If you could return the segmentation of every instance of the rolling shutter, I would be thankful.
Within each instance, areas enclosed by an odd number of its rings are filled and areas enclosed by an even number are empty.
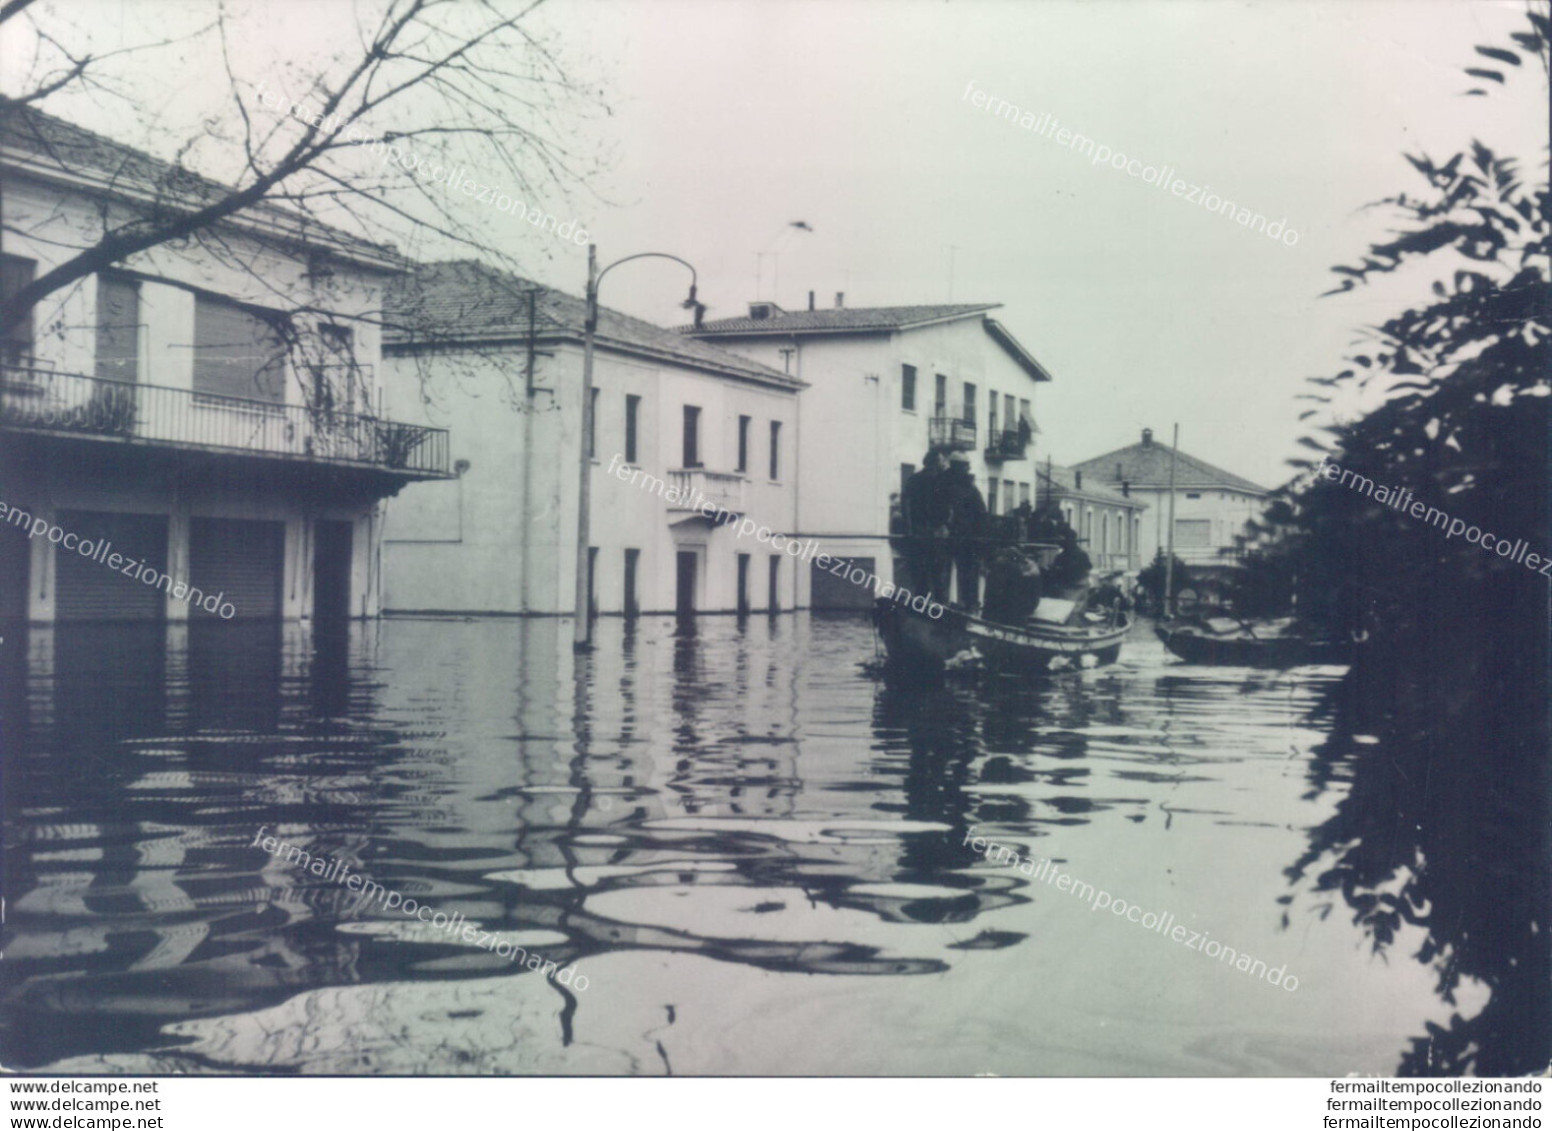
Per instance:
[[[28,590],[30,547],[25,529],[7,521],[0,524],[0,619],[24,619],[28,611]]]
[[[159,584],[166,565],[168,540],[167,516],[70,511],[59,511],[57,525],[67,532],[77,534],[82,542],[96,543],[105,538],[111,544],[98,561],[56,545],[56,618],[61,621],[90,620],[161,621],[165,615],[166,592]],[[105,563],[112,553],[145,564],[144,572],[134,566],[129,576]],[[156,586],[131,576],[140,571],[149,579],[152,568],[157,571]]]
[[[848,576],[839,576],[819,566],[817,562],[811,564],[811,584],[810,606],[814,609],[843,610],[870,609],[876,596],[873,585],[875,574],[875,559],[870,557],[831,559],[842,564],[834,566],[839,574],[849,575],[854,568],[863,571],[867,577],[864,583],[857,583]]]
[[[190,530],[190,584],[206,598],[218,596],[217,606],[230,604],[235,611],[231,619],[261,619],[281,617],[285,527],[282,522],[192,518]],[[218,614],[199,609],[191,601],[190,618],[208,619]]]
[[[273,328],[262,319],[239,307],[197,295],[195,307],[195,351],[193,381],[193,392],[280,403],[284,401],[284,344]]]

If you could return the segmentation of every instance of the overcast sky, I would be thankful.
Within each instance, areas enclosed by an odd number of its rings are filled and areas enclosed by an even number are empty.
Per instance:
[[[711,318],[740,314],[753,297],[773,297],[790,310],[845,290],[849,307],[976,300],[1004,304],[998,316],[1054,376],[1037,403],[1044,455],[1069,463],[1133,442],[1146,425],[1164,438],[1178,419],[1182,449],[1270,486],[1287,478],[1305,376],[1332,374],[1359,327],[1424,294],[1434,271],[1353,296],[1316,298],[1332,285],[1331,264],[1353,261],[1391,219],[1361,206],[1390,193],[1423,187],[1402,153],[1451,154],[1476,137],[1542,164],[1546,145],[1545,80],[1531,69],[1493,99],[1463,97],[1475,43],[1501,44],[1522,17],[1523,3],[1266,1],[952,2],[928,0],[551,0],[541,18],[579,75],[597,84],[610,111],[574,125],[577,141],[608,158],[607,171],[546,203],[591,231],[605,262],[641,250],[668,250],[696,264]],[[975,107],[965,96],[968,83],[1108,146],[1286,223],[1300,238],[1291,248]],[[242,65],[250,76],[296,71],[306,53],[327,50],[351,16],[347,0],[286,0],[250,26]],[[633,264],[609,276],[603,301],[665,325],[682,321],[683,273],[670,264]],[[538,280],[581,293],[585,254],[470,200]],[[50,107],[98,129],[96,103]],[[92,0],[77,7],[122,14],[125,0]],[[152,80],[167,107],[170,78]],[[159,9],[154,2],[133,5],[139,19]]]

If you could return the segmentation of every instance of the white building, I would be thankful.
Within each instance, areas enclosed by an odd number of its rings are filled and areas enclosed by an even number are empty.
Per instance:
[[[1048,499],[1055,501],[1089,556],[1094,570],[1099,572],[1118,571],[1134,574],[1149,563],[1150,558],[1143,558],[1140,551],[1141,529],[1148,504],[1122,487],[1110,488],[1095,482],[1092,476],[1058,465],[1044,465],[1039,468],[1040,484],[1038,493],[1041,504]]]
[[[972,471],[992,513],[1004,514],[1035,498],[1034,403],[1036,386],[1051,376],[990,313],[1000,304],[959,304],[847,309],[840,294],[833,309],[815,309],[811,293],[808,311],[787,312],[772,302],[751,302],[749,316],[708,322],[680,332],[724,347],[804,382],[797,425],[798,489],[796,523],[797,537],[818,540],[821,551],[892,584],[894,567],[888,545],[890,498],[919,467],[929,444],[969,453]],[[870,605],[875,593],[811,563],[800,584],[800,604],[817,608],[855,608]]]
[[[378,417],[379,317],[385,285],[403,266],[396,254],[263,204],[238,213],[214,230],[131,255],[46,296],[5,340],[0,390],[0,616],[34,621],[248,619],[372,616],[378,612],[380,501],[411,481],[446,475],[446,433],[392,423]],[[103,236],[157,208],[165,215],[224,196],[227,188],[46,114],[12,106],[0,122],[4,251],[0,277],[5,301]]]
[[[1181,451],[1175,466],[1175,554],[1185,565],[1230,568],[1233,560],[1224,553],[1232,550],[1245,522],[1259,514],[1268,492],[1256,484]],[[1073,465],[1089,481],[1117,488],[1148,503],[1152,514],[1140,524],[1139,550],[1144,567],[1168,541],[1171,447],[1155,441],[1153,430],[1144,428],[1140,442]]]
[[[458,479],[408,488],[390,507],[385,549],[386,607],[392,611],[567,615],[574,611],[584,300],[477,263],[461,261],[427,265],[410,276],[389,309],[390,411],[452,429]],[[794,530],[798,380],[771,368],[605,308],[596,332],[590,510],[592,607],[600,614],[779,611],[795,607],[798,559],[781,542],[740,535],[725,515],[747,516],[751,526],[780,534]]]

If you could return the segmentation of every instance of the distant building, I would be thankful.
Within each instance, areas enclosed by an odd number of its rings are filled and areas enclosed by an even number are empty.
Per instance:
[[[892,584],[893,568],[888,543],[890,499],[918,469],[929,445],[968,453],[974,475],[992,513],[1005,514],[1034,499],[1034,390],[1051,376],[1002,324],[988,316],[999,304],[980,303],[847,309],[839,293],[832,309],[815,309],[811,293],[808,311],[789,312],[770,301],[750,303],[749,316],[712,321],[680,332],[739,353],[807,383],[799,399],[797,532],[819,542],[824,553],[846,563],[829,571],[812,563],[800,587],[800,603],[815,608],[859,608],[871,604],[874,591],[837,575],[859,569]]]
[[[1083,472],[1057,465],[1040,467],[1039,502],[1044,503],[1048,498],[1057,502],[1067,521],[1077,534],[1096,571],[1136,572],[1148,563],[1139,550],[1144,511],[1149,504],[1119,488],[1114,489],[1099,485]]]
[[[1259,514],[1268,491],[1255,483],[1180,451],[1175,469],[1175,554],[1184,564],[1202,567],[1232,567],[1233,561],[1225,552],[1232,552],[1245,522]],[[1073,465],[1073,471],[1083,473],[1084,481],[1121,489],[1132,497],[1146,501],[1153,513],[1141,523],[1138,548],[1144,567],[1168,541],[1171,447],[1155,441],[1152,429],[1142,429],[1140,442]]]
[[[575,603],[577,506],[585,300],[477,263],[458,260],[419,267],[395,293],[387,316],[391,411],[454,430],[457,480],[414,486],[392,502],[385,540],[386,605],[391,611],[570,615]],[[794,529],[798,395],[802,382],[756,362],[605,308],[596,330],[590,512],[592,609],[604,615],[792,610],[799,559],[781,542],[739,535],[739,528],[784,534]]]
[[[207,232],[143,251],[47,296],[3,343],[0,379],[0,615],[40,622],[84,620],[293,619],[375,615],[379,609],[379,502],[409,482],[446,475],[447,435],[439,430],[396,424],[378,416],[379,319],[384,286],[404,268],[398,255],[267,204],[245,209]],[[0,269],[2,301],[99,240],[105,227],[219,198],[229,189],[46,114],[11,105],[0,118],[4,252]]]

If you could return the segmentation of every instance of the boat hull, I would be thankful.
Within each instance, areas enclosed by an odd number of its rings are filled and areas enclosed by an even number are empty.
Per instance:
[[[1118,623],[1099,627],[1031,624],[1026,626],[1003,625],[937,605],[942,614],[937,619],[883,599],[875,603],[874,617],[892,668],[925,675],[941,673],[950,659],[974,647],[991,667],[1039,673],[1114,663],[1131,626],[1124,614]]]
[[[1353,646],[1337,641],[1312,641],[1296,637],[1254,639],[1237,636],[1225,637],[1160,624],[1155,626],[1155,634],[1170,652],[1189,663],[1218,666],[1275,667],[1282,668],[1310,664],[1351,664]]]

